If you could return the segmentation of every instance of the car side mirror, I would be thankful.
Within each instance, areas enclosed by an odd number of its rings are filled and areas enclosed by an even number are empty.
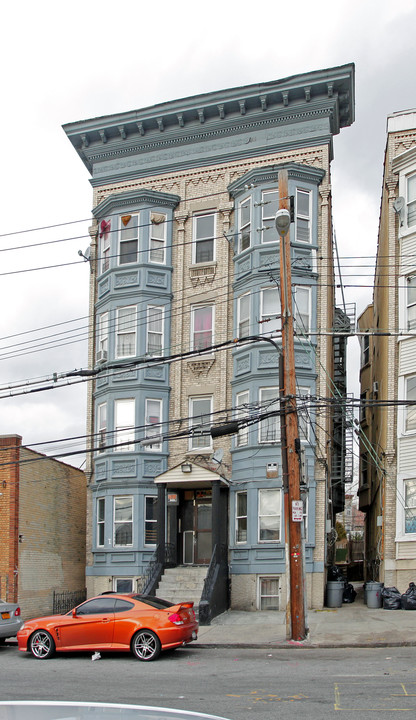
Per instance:
[[[77,616],[76,609],[75,607],[72,611],[72,617],[76,617]]]

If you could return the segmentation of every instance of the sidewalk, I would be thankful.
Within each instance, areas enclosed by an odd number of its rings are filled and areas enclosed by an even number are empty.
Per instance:
[[[200,627],[197,641],[194,645],[202,647],[224,647],[289,648],[296,646],[311,648],[365,647],[416,646],[416,611],[371,609],[364,605],[362,597],[358,596],[353,604],[345,604],[339,608],[325,608],[321,610],[309,610],[307,618],[309,629],[309,636],[305,641],[298,643],[286,639],[286,617],[284,612],[252,612],[228,611],[215,618],[210,626]]]

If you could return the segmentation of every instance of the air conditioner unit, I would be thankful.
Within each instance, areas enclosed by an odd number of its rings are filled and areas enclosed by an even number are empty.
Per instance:
[[[107,351],[105,350],[100,350],[102,351],[98,351],[97,354],[96,359],[97,363],[103,363],[107,361]]]
[[[378,394],[379,390],[379,384],[376,380],[374,383],[373,381],[373,394],[376,395]]]

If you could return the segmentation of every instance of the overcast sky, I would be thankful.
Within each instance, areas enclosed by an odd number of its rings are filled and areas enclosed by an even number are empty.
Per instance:
[[[88,173],[61,128],[64,123],[135,109],[196,94],[271,80],[353,62],[356,66],[356,121],[334,138],[333,184],[334,220],[348,302],[356,302],[358,315],[371,300],[372,271],[376,247],[387,114],[416,107],[415,40],[416,0],[315,0],[300,0],[295,4],[265,0],[257,4],[212,0],[208,3],[128,0],[118,3],[101,0],[72,0],[69,4],[50,0],[17,0],[2,6],[0,56],[2,66],[0,258],[0,434],[21,434],[24,443],[47,453],[65,452],[76,445],[44,443],[85,434],[86,384],[11,397],[7,393],[33,389],[32,380],[87,366],[86,343],[89,267],[77,253],[88,248],[92,198]],[[358,341],[350,339],[350,369],[358,374]],[[357,377],[352,377],[350,387],[357,388]]]

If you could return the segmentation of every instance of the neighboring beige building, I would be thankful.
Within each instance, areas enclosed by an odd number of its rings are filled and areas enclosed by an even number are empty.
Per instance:
[[[387,141],[385,155],[373,302],[359,318],[359,329],[363,334],[361,338],[361,429],[359,506],[366,514],[366,579],[384,582],[386,586],[396,586],[403,592],[416,575],[416,410],[416,270],[416,109],[389,115],[387,122]]]
[[[0,597],[4,600],[19,603],[23,618],[49,614],[53,611],[53,592],[82,592],[85,586],[86,487],[85,474],[80,470],[21,446],[21,437],[17,435],[0,436]]]
[[[89,594],[109,590],[137,590],[148,572],[176,565],[211,567],[209,578],[220,577],[222,605],[249,610],[285,607],[287,598],[284,523],[284,473],[282,468],[279,411],[278,350],[262,339],[272,337],[280,344],[279,240],[274,221],[278,205],[278,172],[286,169],[294,210],[290,233],[291,245],[300,440],[308,489],[305,558],[309,606],[322,607],[326,574],[326,539],[343,504],[342,431],[331,445],[336,421],[327,405],[318,413],[310,397],[327,398],[334,388],[334,346],[330,331],[336,326],[333,260],[331,165],[334,135],[354,121],[354,68],[353,64],[245,87],[227,89],[115,115],[67,124],[64,129],[91,176],[94,221],[91,231],[90,341],[89,368],[96,376],[89,398],[88,423],[92,451],[89,457],[87,584]],[[212,439],[210,428],[237,418],[240,433]],[[338,380],[344,383],[342,361]]]

